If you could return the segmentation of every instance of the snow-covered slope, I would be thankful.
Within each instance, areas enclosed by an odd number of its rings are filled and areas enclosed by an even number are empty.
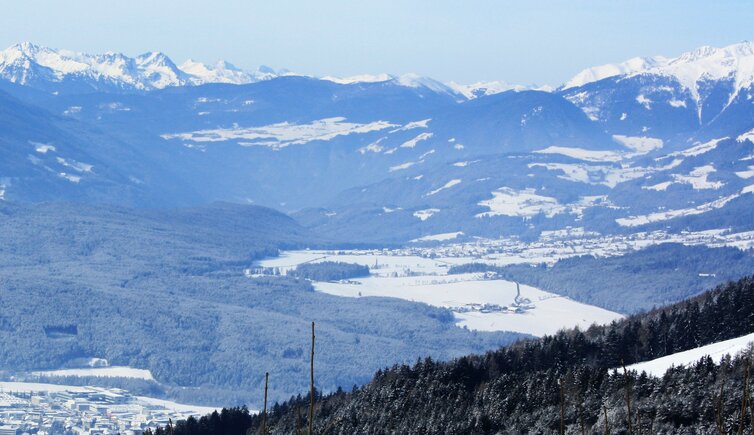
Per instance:
[[[52,84],[71,83],[96,90],[130,89],[139,90],[160,89],[171,86],[197,85],[208,83],[225,83],[244,84],[275,77],[277,74],[267,68],[254,72],[244,71],[224,61],[220,61],[212,66],[203,64],[190,60],[178,67],[169,57],[159,52],[149,52],[133,58],[119,53],[89,54],[38,46],[27,41],[10,47],[0,52],[0,77],[13,83],[46,89],[50,89]]]
[[[651,68],[667,65],[669,59],[662,56],[655,56],[646,58],[640,57],[636,57],[620,63],[614,64],[609,64],[588,68],[578,73],[564,84],[562,88],[565,89],[582,86],[588,83],[595,82],[610,77],[636,73],[647,70]]]
[[[698,361],[705,356],[710,356],[716,363],[726,355],[733,356],[748,349],[754,341],[754,333],[740,337],[715,343],[662,357],[657,359],[636,364],[625,367],[629,370],[635,370],[640,373],[644,371],[653,376],[663,376],[666,371],[670,368],[692,364]]]
[[[563,85],[563,89],[573,88],[614,76],[632,76],[647,74],[670,77],[678,81],[682,86],[690,91],[699,100],[699,82],[727,79],[733,80],[735,90],[747,88],[754,82],[754,43],[745,41],[720,48],[704,46],[682,54],[675,58],[668,58],[661,56],[646,58],[634,58],[621,63],[604,65],[583,70]]]

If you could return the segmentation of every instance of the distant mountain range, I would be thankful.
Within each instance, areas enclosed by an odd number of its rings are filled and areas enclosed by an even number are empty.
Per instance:
[[[578,227],[604,234],[651,230],[753,230],[749,211],[754,191],[754,44],[746,42],[722,48],[703,47],[675,58],[651,57],[587,69],[556,89],[529,89],[498,82],[469,85],[447,84],[413,74],[316,78],[263,68],[249,73],[222,62],[212,66],[190,61],[178,66],[160,52],[130,58],[120,54],[88,55],[21,43],[0,53],[0,119],[7,128],[1,129],[0,196],[9,201],[73,200],[135,206],[178,206],[222,200],[271,206],[293,214],[300,222],[325,234],[353,240],[398,243],[436,234],[463,233],[464,237],[535,236],[542,231]]]

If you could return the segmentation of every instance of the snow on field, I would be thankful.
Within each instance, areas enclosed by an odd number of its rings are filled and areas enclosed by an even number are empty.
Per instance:
[[[692,186],[695,190],[710,189],[720,189],[724,184],[719,181],[709,181],[708,176],[716,171],[713,165],[706,165],[704,166],[696,167],[687,175],[682,175],[674,174],[672,175],[676,182],[688,184]]]
[[[424,303],[453,310],[459,327],[485,331],[515,331],[539,336],[554,333],[563,328],[578,326],[585,328],[594,323],[606,323],[622,317],[620,314],[585,304],[525,285],[521,286],[521,299],[517,302],[516,284],[510,281],[491,279],[480,273],[447,275],[448,268],[454,264],[464,264],[478,260],[471,257],[447,257],[429,258],[412,255],[397,255],[374,253],[367,251],[294,251],[283,253],[280,257],[263,260],[258,265],[262,267],[278,268],[282,274],[299,264],[329,261],[336,261],[366,265],[370,267],[371,276],[340,282],[313,282],[315,290],[342,297],[390,297]],[[494,306],[484,308],[485,303]]]
[[[585,149],[554,146],[550,146],[550,147],[540,150],[535,151],[535,153],[546,154],[558,154],[563,155],[577,159],[586,161],[599,162],[615,162],[621,160],[624,156],[618,152],[612,151],[587,150]]]
[[[107,394],[111,391],[105,388],[97,387],[78,386],[38,383],[16,382],[0,382],[0,392],[5,391],[24,393],[39,393],[62,392],[68,391],[73,392],[94,392],[102,394]],[[182,413],[193,415],[204,415],[221,408],[181,404],[171,401],[142,396],[134,396],[137,403],[147,404]]]
[[[472,164],[479,162],[479,160],[475,160],[473,161],[461,161],[453,163],[452,165],[456,167],[466,167]]]
[[[425,236],[415,239],[409,241],[413,243],[419,242],[434,241],[445,241],[454,239],[464,234],[465,233],[458,231],[460,232],[454,232],[438,234]]]
[[[551,163],[531,163],[527,166],[530,168],[537,167],[542,167],[551,171],[560,171],[564,174],[557,177],[560,178],[571,181],[585,183],[590,183],[592,178],[590,172],[591,167],[587,165],[575,164]]]
[[[754,142],[754,129],[753,129],[738,136],[737,139],[738,142],[743,142],[747,140]]]
[[[308,263],[315,263],[327,261],[336,261],[370,266],[371,275],[379,277],[389,277],[399,275],[408,275],[410,270],[413,274],[426,275],[445,275],[450,265],[467,263],[472,261],[472,257],[442,258],[427,258],[416,255],[400,255],[375,253],[371,251],[340,251],[307,250],[303,251],[283,251],[280,256],[259,261],[259,266],[277,268],[283,273],[294,268],[299,264]]]
[[[729,355],[734,356],[748,349],[754,341],[754,333],[744,336],[711,344],[697,348],[673,354],[653,360],[635,364],[625,367],[629,370],[634,370],[640,373],[643,371],[650,375],[661,377],[669,368],[674,367],[684,366],[695,363],[705,356],[710,356],[715,362],[719,362],[725,355]]]
[[[407,169],[421,162],[406,162],[401,164],[393,166],[389,168],[389,172],[393,172]]]
[[[739,177],[744,179],[748,179],[754,177],[754,166],[749,166],[747,170],[745,171],[741,171],[734,173]]]
[[[558,175],[558,177],[566,180],[590,184],[600,184],[613,188],[621,183],[644,177],[655,172],[671,169],[681,164],[683,159],[675,159],[666,165],[657,167],[640,167],[608,165],[575,164],[561,163],[532,163],[528,164],[528,168],[541,167],[551,171],[561,171],[563,175]]]
[[[80,182],[82,177],[78,176],[69,174],[65,172],[61,172],[56,175],[72,183],[76,184]]]
[[[431,120],[431,118],[422,120],[410,122],[403,126],[399,128],[389,131],[392,133],[401,131],[405,131],[418,128],[424,128],[424,129],[428,128],[428,124]]]
[[[431,196],[436,194],[444,190],[448,189],[461,183],[463,181],[459,179],[454,179],[449,181],[444,185],[442,186],[437,189],[433,190],[425,195],[426,196]]]
[[[432,137],[434,135],[431,133],[421,133],[412,139],[407,141],[400,145],[400,148],[414,148],[418,143],[418,142],[426,140]]]
[[[538,195],[533,188],[529,188],[518,191],[507,187],[504,187],[492,192],[493,198],[479,202],[479,205],[490,209],[490,211],[477,214],[476,217],[503,216],[525,217],[534,216],[543,212],[546,216],[551,217],[559,213],[566,211],[566,207],[560,204],[555,198]]]
[[[661,157],[654,159],[659,160],[666,158],[673,157],[692,157],[700,155],[711,151],[717,147],[720,141],[728,139],[728,137],[722,137],[724,138],[714,139],[704,143],[698,143],[694,146],[688,149],[681,151],[674,152]]]
[[[429,209],[419,210],[413,213],[413,216],[421,220],[422,221],[424,221],[428,219],[435,214],[441,211],[440,209],[432,208]]]
[[[493,331],[513,331],[540,336],[554,333],[561,329],[578,326],[585,328],[594,323],[606,323],[621,318],[620,314],[592,306],[582,304],[566,298],[528,286],[521,286],[521,296],[529,300],[532,308],[519,313],[504,311],[485,312],[478,310],[462,311],[468,307],[484,304],[493,304],[501,306],[513,306],[516,296],[516,286],[513,282],[501,280],[483,280],[480,274],[462,274],[460,275],[408,277],[372,277],[355,280],[355,283],[341,283],[319,282],[314,283],[315,289],[329,294],[346,297],[362,297],[371,296],[390,297],[419,302],[460,311],[455,313],[458,326],[465,326],[472,330]]]
[[[221,411],[223,407],[210,407],[193,405],[181,404],[176,402],[143,396],[136,396],[138,401],[157,406],[180,413],[186,413],[194,415],[202,415],[210,414],[215,411]],[[249,410],[253,413],[259,411]]]
[[[613,139],[628,148],[632,149],[638,153],[645,154],[655,149],[662,148],[663,142],[661,139],[648,137],[636,137],[621,135],[612,135]]]
[[[329,141],[338,136],[367,133],[399,126],[385,121],[376,121],[365,124],[347,122],[345,117],[334,117],[313,121],[307,124],[296,124],[285,122],[265,126],[244,128],[239,127],[202,130],[192,132],[160,135],[164,139],[178,139],[183,141],[202,142],[220,142],[236,140],[240,146],[263,146],[278,149],[293,145],[303,144],[314,141]]]
[[[30,141],[31,145],[35,146],[35,150],[36,152],[41,154],[45,154],[49,152],[53,152],[57,151],[55,146],[51,144],[47,144],[36,142],[31,142]]]
[[[673,183],[669,181],[665,182],[662,182],[654,185],[648,186],[642,186],[641,188],[645,190],[665,191]]]
[[[112,377],[129,378],[147,380],[155,380],[149,370],[139,369],[128,367],[115,366],[111,367],[102,367],[86,368],[66,369],[46,371],[38,371],[30,373],[36,376],[59,377],[67,376],[84,377],[92,376],[99,377]]]
[[[660,222],[676,218],[682,216],[686,216],[702,214],[710,211],[724,207],[727,203],[740,196],[740,194],[736,193],[695,207],[682,209],[670,210],[637,216],[633,216],[626,218],[619,218],[615,220],[619,225],[629,227],[637,226],[655,222]],[[742,193],[748,193],[743,190]]]
[[[92,171],[93,165],[76,161],[72,159],[66,159],[61,157],[57,157],[56,161],[63,166],[70,168],[76,171],[81,173],[85,172],[88,173]]]

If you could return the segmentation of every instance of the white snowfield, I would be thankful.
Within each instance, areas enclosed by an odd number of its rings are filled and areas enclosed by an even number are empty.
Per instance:
[[[469,263],[473,258],[432,258],[364,253],[355,252],[296,251],[284,253],[281,257],[261,261],[260,267],[278,267],[281,273],[294,268],[297,264],[327,261],[337,261],[367,265],[371,270],[371,276],[340,282],[313,282],[314,290],[342,297],[390,297],[453,309],[457,326],[482,331],[511,331],[540,336],[554,333],[561,329],[577,326],[587,328],[594,323],[603,324],[622,318],[621,314],[577,302],[570,299],[529,286],[521,285],[521,299],[516,303],[516,286],[514,282],[497,279],[487,279],[482,273],[472,273],[448,275],[447,270],[451,265]],[[482,307],[486,304],[494,305],[496,308]]]
[[[689,52],[684,53],[675,58],[668,58],[660,56],[648,58],[634,58],[619,64],[606,65],[590,68],[579,73],[565,84],[563,88],[577,87],[606,78],[622,75],[635,76],[643,74],[651,74],[673,78],[684,88],[688,90],[695,102],[699,102],[699,82],[729,78],[733,80],[734,92],[731,98],[754,83],[754,42],[743,42],[719,48],[705,46]]]
[[[631,365],[626,367],[629,370],[634,370],[640,373],[645,372],[650,375],[660,377],[664,375],[666,371],[672,367],[686,366],[695,363],[705,356],[710,356],[717,363],[726,355],[734,356],[751,348],[751,344],[754,343],[754,333],[744,336],[711,344],[697,348],[677,353],[656,359]]]
[[[74,392],[94,392],[103,394],[107,394],[109,390],[105,388],[95,387],[38,383],[16,382],[0,382],[0,392],[6,391],[24,393],[38,393],[61,392],[69,391]],[[201,416],[222,408],[182,404],[171,401],[141,396],[134,396],[136,403],[148,404],[188,415]]]
[[[742,188],[741,192],[726,196],[710,202],[704,203],[694,207],[657,212],[644,215],[634,216],[626,218],[619,218],[615,220],[620,226],[631,227],[638,226],[650,223],[659,222],[670,220],[678,217],[702,214],[717,209],[721,208],[731,201],[747,193],[754,193],[754,185]]]
[[[601,195],[580,197],[578,201],[567,204],[561,204],[556,198],[540,195],[532,188],[517,190],[505,187],[492,192],[493,198],[479,202],[478,205],[489,208],[488,212],[479,213],[475,217],[479,218],[496,216],[529,217],[542,213],[547,217],[552,217],[561,213],[569,213],[581,217],[586,209],[592,207],[611,207],[615,206],[608,200],[607,195]]]
[[[347,122],[345,117],[334,117],[313,121],[307,124],[296,124],[285,122],[264,126],[243,128],[239,127],[202,130],[192,132],[160,135],[165,140],[177,139],[187,142],[196,142],[200,143],[234,141],[243,146],[264,146],[275,149],[279,149],[292,145],[305,144],[314,141],[328,141],[344,135],[369,133],[399,126],[385,121],[376,121],[365,124]]]
[[[149,370],[132,368],[123,366],[114,366],[110,367],[101,367],[85,368],[65,369],[45,371],[37,371],[30,373],[35,376],[58,377],[72,376],[81,377],[87,377],[91,376],[98,377],[106,377],[127,378],[147,380],[151,381],[155,380]]]

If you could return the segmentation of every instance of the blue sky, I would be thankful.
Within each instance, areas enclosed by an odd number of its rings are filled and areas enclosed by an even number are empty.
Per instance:
[[[21,41],[88,52],[120,51],[132,56],[150,50],[163,51],[179,63],[190,57],[207,63],[222,58],[247,69],[261,64],[317,75],[347,75],[384,72],[395,73],[415,72],[445,81],[471,82],[481,80],[503,80],[513,83],[560,84],[584,67],[624,60],[633,56],[661,54],[673,56],[702,45],[720,46],[754,38],[754,5],[751,1],[571,0],[552,1],[462,0],[346,1],[270,0],[265,2],[250,0],[205,0],[53,1],[27,0],[4,2],[0,16],[0,45],[8,46]]]

